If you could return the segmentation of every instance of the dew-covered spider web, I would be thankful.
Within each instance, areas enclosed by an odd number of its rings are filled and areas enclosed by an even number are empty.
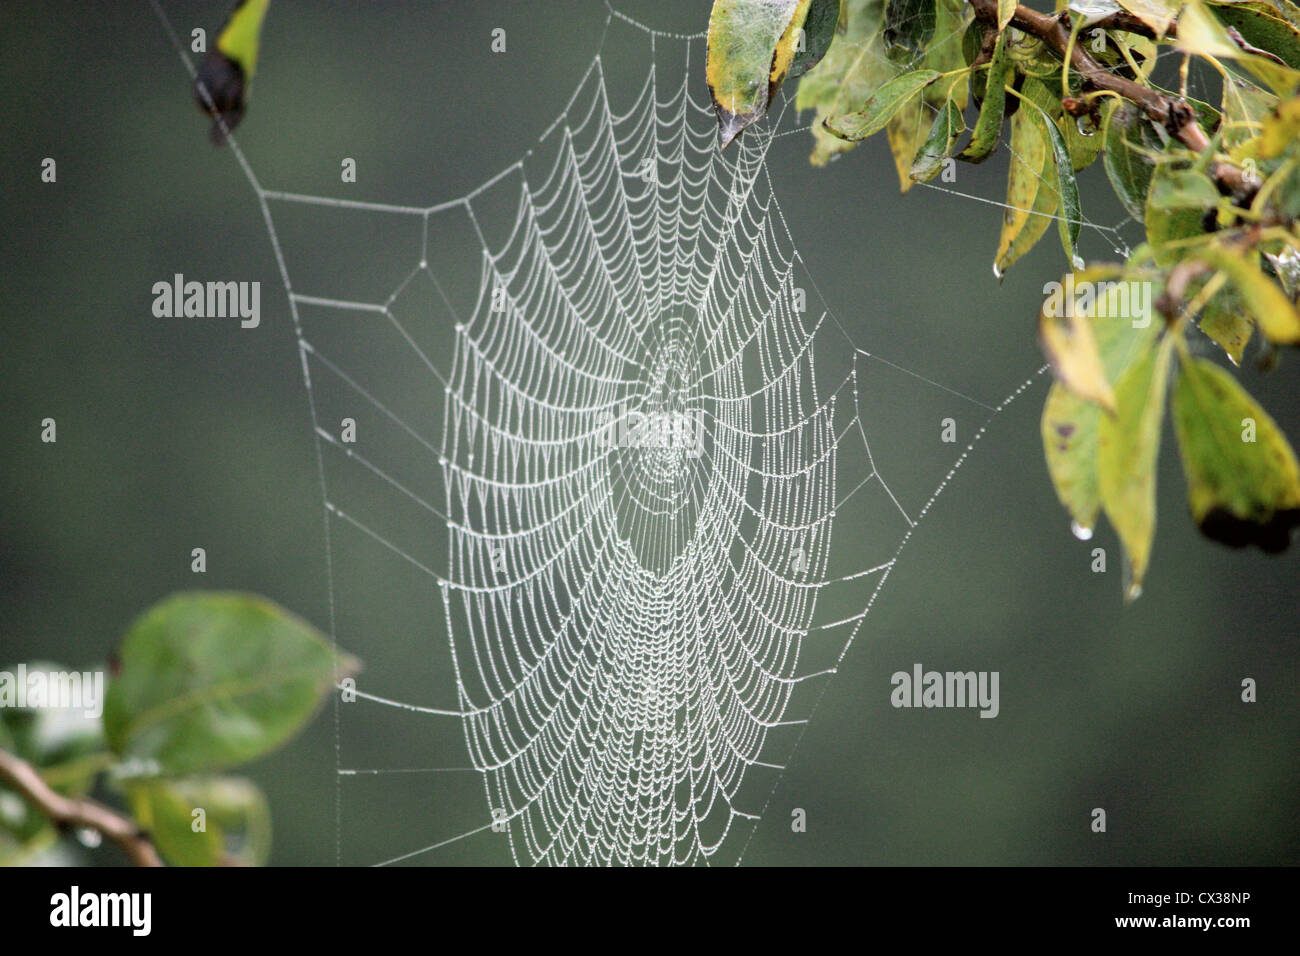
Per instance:
[[[531,146],[468,194],[420,206],[296,193],[264,186],[234,140],[229,143],[260,203],[293,318],[314,428],[325,517],[333,639],[366,661],[351,698],[335,701],[341,858],[356,863],[434,862],[469,841],[502,840],[517,863],[737,863],[830,679],[843,662],[905,545],[998,411],[1028,387],[1028,381],[999,402],[972,399],[876,349],[825,308],[778,205],[766,158],[775,136],[806,135],[787,100],[722,153],[703,78],[704,36],[656,32],[613,8],[600,8],[601,43],[572,96]],[[348,818],[392,817],[392,845],[347,847]],[[957,445],[933,440],[945,415],[972,422]],[[640,64],[602,55],[613,33],[645,54]],[[445,779],[479,779],[477,799],[446,799]],[[377,632],[404,635],[400,657],[367,646]],[[1086,225],[1119,250],[1119,227]]]

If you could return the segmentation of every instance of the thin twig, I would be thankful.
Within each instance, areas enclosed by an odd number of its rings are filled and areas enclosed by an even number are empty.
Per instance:
[[[0,748],[0,779],[14,788],[59,828],[89,828],[99,832],[117,845],[138,866],[163,866],[162,861],[148,836],[130,819],[89,798],[70,798],[59,794],[48,785],[33,766]]]

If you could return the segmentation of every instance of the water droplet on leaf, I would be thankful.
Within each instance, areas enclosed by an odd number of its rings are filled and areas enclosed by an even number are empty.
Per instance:
[[[1091,539],[1093,535],[1093,529],[1076,521],[1071,521],[1071,531],[1076,538],[1082,541],[1087,541]]]

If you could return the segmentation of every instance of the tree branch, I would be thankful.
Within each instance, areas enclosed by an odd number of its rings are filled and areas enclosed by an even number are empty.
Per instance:
[[[1080,42],[1070,45],[1070,23],[1067,11],[1057,15],[1040,13],[1019,3],[1010,24],[1041,40],[1064,62],[1069,50],[1070,66],[1091,89],[1113,92],[1137,105],[1151,121],[1161,126],[1171,135],[1195,152],[1203,152],[1209,148],[1210,140],[1198,122],[1195,111],[1185,100],[1168,95],[1111,72],[1093,57]],[[1208,171],[1224,193],[1249,195],[1255,189],[1245,179],[1240,169],[1228,163],[1213,163]],[[998,15],[998,0],[969,0],[976,17],[996,30]],[[1115,28],[1150,36],[1150,31],[1134,18],[1112,15]]]
[[[116,844],[137,866],[163,866],[162,862],[150,839],[130,819],[91,799],[65,797],[50,788],[34,767],[7,751],[0,749],[0,781],[7,782],[59,828],[90,828],[99,832]]]

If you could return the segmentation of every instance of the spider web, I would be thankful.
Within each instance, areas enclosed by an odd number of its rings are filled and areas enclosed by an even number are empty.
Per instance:
[[[372,816],[402,779],[445,773],[477,775],[485,798],[471,808],[434,801],[440,831],[411,847],[403,812],[395,828],[408,847],[377,862],[424,861],[470,837],[506,839],[515,862],[689,864],[739,860],[826,686],[859,634],[901,551],[995,416],[1034,380],[989,406],[865,349],[822,304],[777,204],[766,161],[773,138],[806,132],[783,106],[722,154],[701,73],[705,36],[657,32],[607,5],[599,48],[565,108],[526,154],[465,195],[425,207],[349,200],[265,188],[233,138],[229,144],[259,201],[291,308],[314,430],[326,529],[332,638],[367,661],[353,704],[337,704],[340,846],[344,804]],[[347,715],[360,706],[392,713],[384,734],[408,740],[406,751],[446,755],[446,766],[357,766],[384,741],[349,737]],[[904,428],[931,429],[954,401],[978,416],[970,444],[909,451],[890,436]],[[613,30],[634,34],[649,63],[643,68],[613,67],[601,54]],[[419,624],[401,661],[367,654],[366,634]],[[1085,224],[1119,249],[1119,229]]]

